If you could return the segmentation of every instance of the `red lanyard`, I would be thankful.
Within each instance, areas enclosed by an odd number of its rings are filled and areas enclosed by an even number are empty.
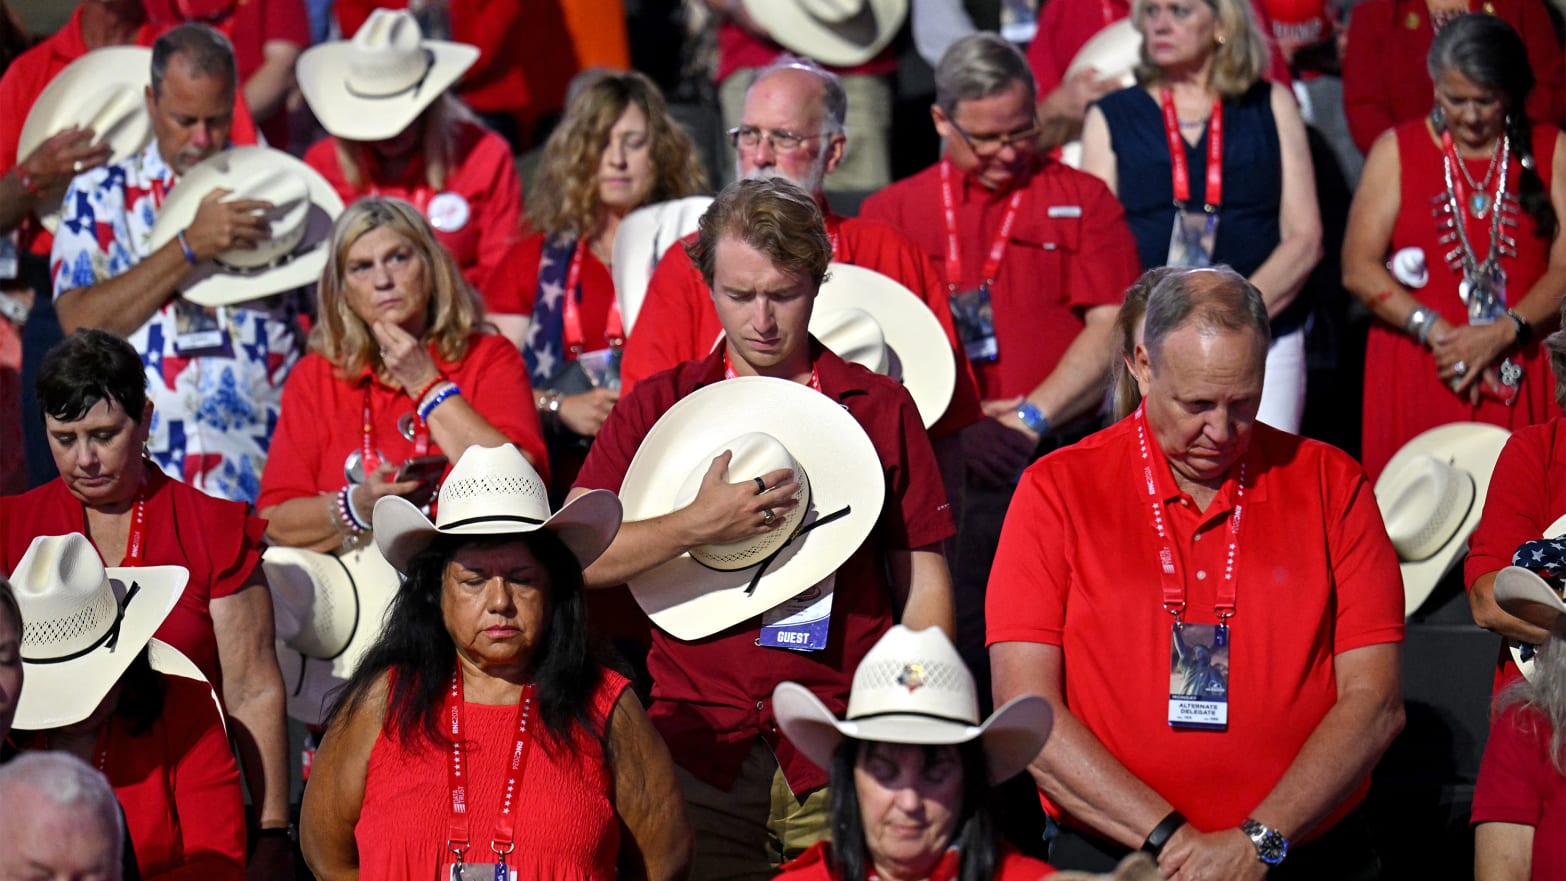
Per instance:
[[[1181,134],[1171,91],[1164,88],[1161,92],[1161,101],[1172,166],[1174,201],[1182,209],[1190,199],[1190,182],[1185,140]],[[1204,209],[1211,212],[1222,204],[1222,99],[1215,99],[1208,121],[1208,147]]]
[[[1164,608],[1180,622],[1186,607],[1185,582],[1178,572],[1168,530],[1164,521],[1163,500],[1159,498],[1154,472],[1154,460],[1149,454],[1145,408],[1140,406],[1137,412],[1138,439],[1144,472],[1144,477],[1154,531],[1160,544],[1159,554]],[[1232,616],[1236,608],[1237,588],[1234,580],[1246,483],[1246,465],[1242,463],[1236,484],[1237,490],[1233,510],[1228,519],[1229,544],[1226,556],[1226,570],[1216,589],[1215,613],[1221,623]]]
[[[375,430],[373,419],[372,398],[374,383],[373,379],[366,381],[363,398],[361,448],[361,461],[366,479],[380,466],[380,459],[374,444]],[[420,418],[416,411],[412,414],[414,456],[427,456],[430,446],[430,431],[426,422]]]
[[[724,379],[736,379],[738,375],[734,369],[726,346],[724,356],[725,374]],[[819,393],[823,393],[816,365],[812,364],[811,374],[808,386]]]
[[[580,312],[580,279],[586,248],[584,242],[579,239],[573,253],[568,269],[564,296],[563,325],[565,350],[573,356],[580,355],[585,349],[585,339]],[[617,298],[612,299],[603,337],[610,348],[618,348],[624,345],[625,337],[622,313]]]
[[[449,736],[452,743],[448,766],[450,809],[447,847],[461,861],[471,843],[468,813],[468,782],[471,772],[462,735],[465,711],[463,684],[460,667],[454,673],[445,704],[445,715],[449,721]],[[513,748],[508,751],[509,763],[502,811],[491,841],[491,848],[502,864],[514,848],[516,821],[516,800],[527,760],[531,753],[529,747],[532,737],[529,727],[534,699],[534,684],[525,685],[518,703],[513,726],[516,734]]]
[[[951,162],[943,160],[940,166],[942,183],[943,205],[947,237],[946,262],[946,276],[949,289],[955,293],[964,282],[952,179]],[[981,281],[986,286],[992,285],[997,277],[1013,227],[1026,189],[1020,182],[1007,207],[995,239],[990,248],[982,269]]]
[[[131,524],[123,560],[121,565],[125,567],[139,567],[145,565],[145,560],[147,537],[146,516],[146,502],[143,490],[138,495],[131,512]]]

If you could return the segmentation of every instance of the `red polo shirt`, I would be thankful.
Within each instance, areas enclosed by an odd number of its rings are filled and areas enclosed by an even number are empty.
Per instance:
[[[1150,464],[1139,451],[1140,411],[1105,430],[1046,457],[1026,470],[1007,515],[987,590],[988,643],[1029,642],[1059,646],[1064,652],[1065,704],[1122,765],[1165,798],[1201,831],[1236,827],[1270,793],[1337,697],[1333,657],[1356,648],[1403,639],[1403,597],[1397,560],[1362,468],[1340,450],[1256,423],[1243,465],[1247,481],[1235,565],[1236,607],[1231,623],[1228,730],[1173,729],[1169,724],[1171,617],[1164,609],[1159,540],[1149,507],[1149,484],[1166,527],[1175,563],[1174,585],[1184,584],[1187,622],[1214,624],[1217,589],[1224,579],[1236,493],[1236,468],[1204,513],[1179,489],[1149,430]],[[1362,799],[1369,785],[1368,775],[1319,829],[1325,831]]]
[[[291,499],[339,490],[345,484],[345,460],[362,445],[364,390],[369,383],[375,447],[391,462],[400,463],[414,455],[413,443],[400,432],[399,422],[413,412],[414,404],[402,389],[394,389],[367,372],[351,383],[339,378],[332,363],[316,352],[310,352],[293,368],[283,389],[282,413],[273,436],[257,502],[259,510]],[[523,359],[509,341],[497,335],[477,334],[471,337],[467,356],[454,365],[435,356],[437,367],[460,388],[470,407],[527,455],[542,476],[547,474],[547,454]],[[441,450],[432,437],[430,454],[444,453],[452,460],[446,473],[463,452]]]
[[[1469,540],[1469,550],[1464,563],[1464,584],[1470,587],[1482,576],[1512,565],[1513,554],[1522,543],[1544,537],[1545,530],[1566,513],[1566,419],[1558,417],[1549,422],[1520,428],[1510,436],[1496,463],[1480,520]],[[1520,673],[1503,638],[1495,679],[1496,691],[1520,677]]]
[[[539,280],[539,268],[547,235],[536,233],[515,244],[504,254],[482,290],[489,311],[498,314],[532,315]],[[588,248],[583,255],[580,283],[581,328],[587,350],[603,348],[608,315],[615,300],[614,282],[609,269]]]
[[[866,431],[882,463],[887,501],[871,534],[838,571],[827,649],[816,652],[799,652],[758,646],[759,617],[697,641],[683,642],[654,627],[648,665],[653,681],[652,718],[677,763],[701,779],[725,789],[731,785],[755,737],[762,737],[773,749],[794,793],[825,785],[828,775],[778,734],[772,710],[772,691],[782,681],[797,681],[811,690],[836,714],[844,713],[854,670],[863,657],[899,616],[886,575],[886,553],[936,545],[955,533],[933,452],[912,399],[896,382],[849,363],[811,341],[822,392],[840,403]],[[723,348],[648,378],[618,402],[594,443],[575,485],[618,492],[639,444],[664,412],[693,391],[724,379]]]
[[[437,239],[456,260],[466,280],[477,289],[487,280],[512,244],[522,237],[522,188],[506,141],[477,122],[462,122],[455,134],[456,145],[453,154],[462,160],[447,172],[443,189],[438,192],[426,183],[426,171],[421,157],[410,162],[401,180],[384,179],[372,161],[358,187],[350,184],[340,164],[335,137],[328,136],[309,148],[303,161],[326,178],[347,205],[369,195],[393,197],[410,202],[433,223]],[[444,228],[436,222],[444,217],[447,222]]]
[[[999,351],[999,360],[973,365],[982,400],[1028,395],[1049,375],[1083,326],[1083,315],[1093,306],[1121,304],[1126,289],[1139,275],[1140,261],[1119,201],[1098,178],[1041,158],[1023,186],[1027,187],[991,296]],[[1006,215],[1013,191],[992,191],[954,170],[953,181],[959,246],[965,278],[956,279],[945,276],[947,237],[939,163],[882,190],[865,201],[861,215],[888,223],[906,233],[940,268],[943,280],[965,291],[978,285],[984,261]]]
[[[16,58],[0,78],[0,142],[0,174],[8,173],[23,157],[17,157],[20,136],[27,117],[40,93],[59,72],[89,51],[81,33],[82,6],[78,6],[72,16],[57,32]],[[233,124],[229,139],[236,145],[256,144],[256,130],[242,95],[236,94]],[[30,219],[23,229],[23,244],[34,254],[47,257],[52,246],[52,235]],[[159,26],[145,22],[136,34],[135,45],[150,47],[161,32]]]
[[[697,237],[693,234],[665,253],[650,279],[647,293],[627,343],[622,366],[622,381],[626,390],[639,380],[685,361],[705,357],[723,332],[707,286],[683,246]],[[943,437],[981,419],[975,380],[956,335],[949,304],[949,294],[939,273],[909,238],[886,223],[827,214],[827,227],[835,242],[833,260],[877,271],[903,284],[921,298],[936,316],[949,340],[957,368],[953,398],[939,420],[929,429],[932,437]]]

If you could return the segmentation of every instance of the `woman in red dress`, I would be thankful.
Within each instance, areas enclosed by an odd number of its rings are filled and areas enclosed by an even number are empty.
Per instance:
[[[1343,256],[1344,283],[1376,316],[1367,347],[1362,460],[1374,480],[1397,449],[1424,430],[1457,421],[1479,421],[1513,429],[1551,419],[1554,383],[1539,341],[1554,323],[1566,285],[1566,246],[1560,219],[1566,216],[1566,154],[1558,128],[1531,124],[1521,110],[1535,82],[1520,38],[1504,21],[1489,15],[1461,15],[1446,26],[1433,41],[1428,66],[1435,83],[1435,108],[1428,118],[1408,122],[1381,136],[1372,149],[1350,215]]]

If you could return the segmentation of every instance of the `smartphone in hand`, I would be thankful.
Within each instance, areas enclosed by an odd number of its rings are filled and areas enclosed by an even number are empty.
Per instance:
[[[417,481],[421,483],[433,483],[441,476],[449,462],[447,456],[438,454],[411,458],[403,462],[399,468],[393,480],[398,483],[412,481]]]

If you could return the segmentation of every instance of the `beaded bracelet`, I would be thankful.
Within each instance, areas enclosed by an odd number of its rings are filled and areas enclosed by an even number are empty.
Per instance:
[[[347,484],[338,492],[337,503],[338,510],[349,530],[355,534],[362,534],[370,529],[370,524],[364,522],[360,517],[352,502],[351,493],[353,484]]]
[[[462,394],[460,388],[453,383],[445,382],[434,389],[422,400],[417,409],[419,418],[427,423],[432,412],[449,397]]]
[[[185,258],[188,263],[193,266],[198,264],[199,260],[190,245],[185,230],[180,230],[176,237]]]
[[[448,381],[444,374],[437,372],[437,376],[411,396],[412,400],[416,403],[423,401],[430,391],[443,382]]]

